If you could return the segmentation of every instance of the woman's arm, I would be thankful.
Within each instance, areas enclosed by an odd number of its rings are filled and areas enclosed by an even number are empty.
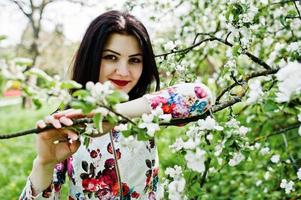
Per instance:
[[[144,95],[143,97],[127,102],[116,105],[116,111],[126,116],[131,118],[140,116],[144,113],[151,113],[152,110],[157,108],[158,106],[162,108],[164,114],[171,114],[173,118],[184,118],[199,115],[205,112],[212,106],[214,101],[211,92],[208,87],[203,84],[199,83],[184,83],[175,85],[154,93]]]

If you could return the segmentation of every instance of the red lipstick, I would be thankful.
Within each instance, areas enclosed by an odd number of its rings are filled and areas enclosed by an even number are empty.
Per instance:
[[[119,86],[123,86],[127,85],[130,81],[122,80],[118,80],[110,79],[110,81],[111,81],[115,84]]]

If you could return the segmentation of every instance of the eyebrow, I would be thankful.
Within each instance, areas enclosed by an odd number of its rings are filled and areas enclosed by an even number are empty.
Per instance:
[[[103,52],[107,51],[111,52],[120,56],[121,54],[115,51],[109,49],[105,49],[104,51],[103,49]],[[141,53],[137,53],[137,54],[130,55],[129,57],[142,56],[142,54]]]

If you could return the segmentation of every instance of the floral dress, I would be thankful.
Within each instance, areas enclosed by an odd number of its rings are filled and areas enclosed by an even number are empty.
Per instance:
[[[63,162],[56,165],[54,171],[52,184],[46,190],[34,197],[32,195],[32,186],[29,178],[19,200],[38,199],[59,199],[62,185],[65,181],[67,175],[69,178],[69,200],[82,200],[89,199],[112,200],[120,200],[119,183],[122,182],[122,199],[126,200],[137,199],[147,199],[151,200],[160,199],[163,193],[159,183],[157,149],[154,140],[144,141],[132,141],[130,145],[124,145],[125,139],[121,133],[113,129],[110,133],[103,136],[91,139],[88,147],[81,145],[77,151],[69,158]],[[159,105],[165,114],[170,114],[174,118],[184,118],[201,114],[208,110],[211,106],[212,102],[212,97],[210,91],[205,85],[198,83],[182,83],[151,94],[143,95],[147,99],[151,108],[156,109]]]

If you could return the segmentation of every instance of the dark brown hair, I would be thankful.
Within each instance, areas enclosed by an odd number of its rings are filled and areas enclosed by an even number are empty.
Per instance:
[[[156,90],[159,90],[159,77],[157,68],[151,43],[146,29],[142,23],[132,15],[118,11],[113,10],[102,14],[92,21],[87,30],[80,45],[74,60],[72,79],[76,81],[84,86],[89,81],[96,83],[99,79],[99,75],[101,60],[101,56],[106,41],[111,33],[115,33],[132,35],[137,38],[138,41],[142,50],[143,62],[143,70],[141,76],[136,85],[129,93],[130,100],[140,97],[147,92],[152,81],[156,80]]]

